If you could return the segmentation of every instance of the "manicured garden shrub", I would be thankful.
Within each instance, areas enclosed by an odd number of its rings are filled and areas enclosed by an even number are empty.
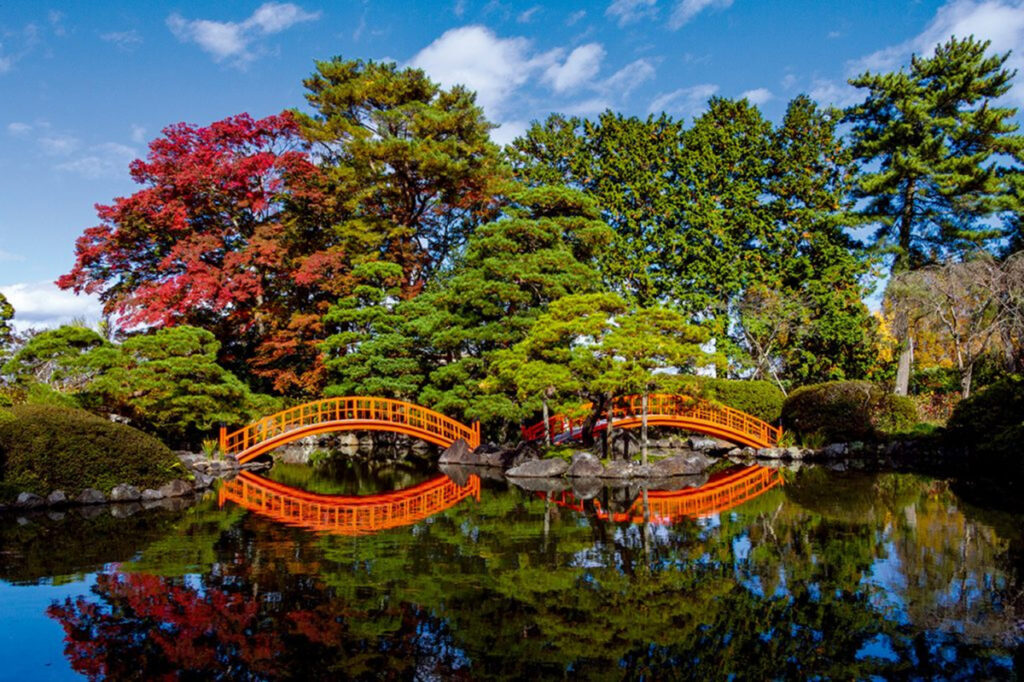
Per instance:
[[[1018,375],[1006,377],[988,386],[956,406],[948,424],[949,437],[952,442],[972,448],[984,457],[991,460],[1024,461],[1024,440],[1020,440],[1024,433],[1024,377]]]
[[[173,453],[160,441],[131,427],[110,422],[81,410],[42,405],[19,405],[8,410],[12,419],[0,420],[0,486],[4,491],[28,491],[43,495],[59,488],[72,497],[88,486],[106,493],[118,483],[129,483],[142,488],[157,487],[172,479],[185,477],[186,472]]]
[[[801,435],[828,442],[843,442],[876,439],[885,435],[910,430],[917,421],[917,411],[913,400],[905,396],[893,396],[879,386],[865,381],[838,381],[801,387],[790,394],[782,406],[782,421],[784,427]]]
[[[697,389],[701,396],[755,416],[769,423],[775,422],[780,416],[783,403],[785,397],[780,389],[771,382],[760,380],[735,380],[705,377],[689,377],[696,380]]]

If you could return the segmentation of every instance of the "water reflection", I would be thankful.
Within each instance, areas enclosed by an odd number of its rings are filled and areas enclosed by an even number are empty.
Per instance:
[[[47,612],[66,632],[65,655],[78,673],[114,679],[174,675],[193,679],[461,678],[750,678],[1012,678],[1024,663],[1022,630],[1024,554],[1021,516],[999,517],[963,504],[944,482],[914,476],[843,474],[813,469],[799,472],[735,507],[699,518],[677,517],[649,528],[613,514],[601,519],[589,500],[582,513],[524,491],[488,483],[475,503],[459,504],[418,523],[369,535],[320,535],[232,505],[189,509],[155,541],[138,530],[136,559],[101,568],[75,597],[51,603]]]
[[[222,483],[219,489],[219,502],[222,507],[230,502],[280,522],[320,532],[348,535],[369,534],[416,523],[452,507],[468,497],[480,498],[480,478],[472,475],[465,485],[459,485],[447,476],[442,475],[421,484],[400,490],[373,495],[346,496],[321,494],[282,484],[243,470],[236,478]]]

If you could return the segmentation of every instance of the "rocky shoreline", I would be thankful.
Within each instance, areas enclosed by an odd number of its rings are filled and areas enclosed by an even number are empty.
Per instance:
[[[212,458],[197,453],[177,452],[178,458],[192,476],[192,480],[174,479],[158,488],[141,489],[137,486],[127,483],[118,484],[107,494],[93,488],[86,488],[76,497],[68,497],[63,490],[55,490],[44,496],[29,492],[21,492],[11,504],[0,504],[0,513],[8,511],[24,511],[78,507],[86,508],[107,505],[122,505],[159,506],[162,501],[185,498],[199,494],[211,488],[217,479],[231,477],[241,470],[260,470],[270,467],[267,463],[257,462],[240,465],[232,458]]]

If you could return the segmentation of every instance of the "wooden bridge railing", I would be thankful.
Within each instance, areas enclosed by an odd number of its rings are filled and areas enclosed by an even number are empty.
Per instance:
[[[412,524],[445,510],[470,496],[479,501],[481,483],[478,476],[470,475],[466,485],[460,486],[447,476],[441,476],[416,486],[393,492],[362,496],[338,496],[313,493],[286,485],[243,471],[235,478],[222,483],[219,490],[219,502],[221,506],[229,501],[280,522],[322,532],[349,535],[361,535]]]
[[[480,442],[479,424],[468,426],[435,411],[412,403],[391,399],[367,397],[338,397],[319,400],[293,407],[263,418],[231,433],[222,428],[220,436],[220,451],[245,461],[276,447],[309,435],[342,430],[371,430],[401,433],[446,447],[464,438],[472,449],[478,447]]]
[[[756,447],[772,447],[778,444],[783,429],[771,425],[756,417],[736,409],[683,395],[667,394],[649,394],[648,399],[648,423],[653,426],[672,426],[710,434]],[[615,400],[611,412],[614,428],[633,428],[640,425],[642,396],[623,396]],[[548,419],[553,439],[565,433],[567,437],[577,438],[581,436],[585,416],[572,418],[559,414]],[[545,437],[544,421],[522,429],[524,440],[539,440]],[[599,431],[607,428],[607,421],[600,421],[593,430]],[[593,408],[588,402],[580,407],[584,414]]]
[[[725,512],[768,491],[783,482],[780,472],[776,469],[755,465],[711,479],[703,486],[676,491],[648,491],[648,517],[651,523],[662,525],[673,523],[683,518],[697,518]],[[640,523],[644,521],[643,498],[638,497],[627,512],[614,513],[604,510],[598,500],[593,501],[599,519],[626,522]],[[552,500],[560,506],[583,512],[583,503],[575,498],[571,492],[563,492]]]

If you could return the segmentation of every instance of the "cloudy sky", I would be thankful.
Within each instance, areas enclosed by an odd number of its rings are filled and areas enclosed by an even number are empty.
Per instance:
[[[126,167],[165,126],[181,121],[203,124],[244,111],[258,117],[303,104],[301,80],[312,71],[314,60],[336,56],[391,60],[421,67],[442,84],[464,83],[475,90],[490,119],[500,124],[494,139],[504,143],[552,111],[589,116],[608,108],[639,115],[664,111],[688,119],[700,112],[709,96],[747,97],[776,120],[791,97],[804,92],[827,104],[847,105],[857,97],[844,80],[862,71],[894,69],[951,35],[985,37],[1001,52],[1020,47],[1010,62],[1024,67],[1024,0],[875,1],[609,0],[602,2],[501,2],[494,0],[434,0],[417,4],[396,1],[202,2],[0,2],[0,289],[14,304],[20,326],[51,324],[76,316],[96,317],[97,304],[56,290],[51,281],[71,268],[74,238],[96,222],[93,205],[133,192]],[[1009,98],[1014,105],[1024,104],[1024,74]]]

